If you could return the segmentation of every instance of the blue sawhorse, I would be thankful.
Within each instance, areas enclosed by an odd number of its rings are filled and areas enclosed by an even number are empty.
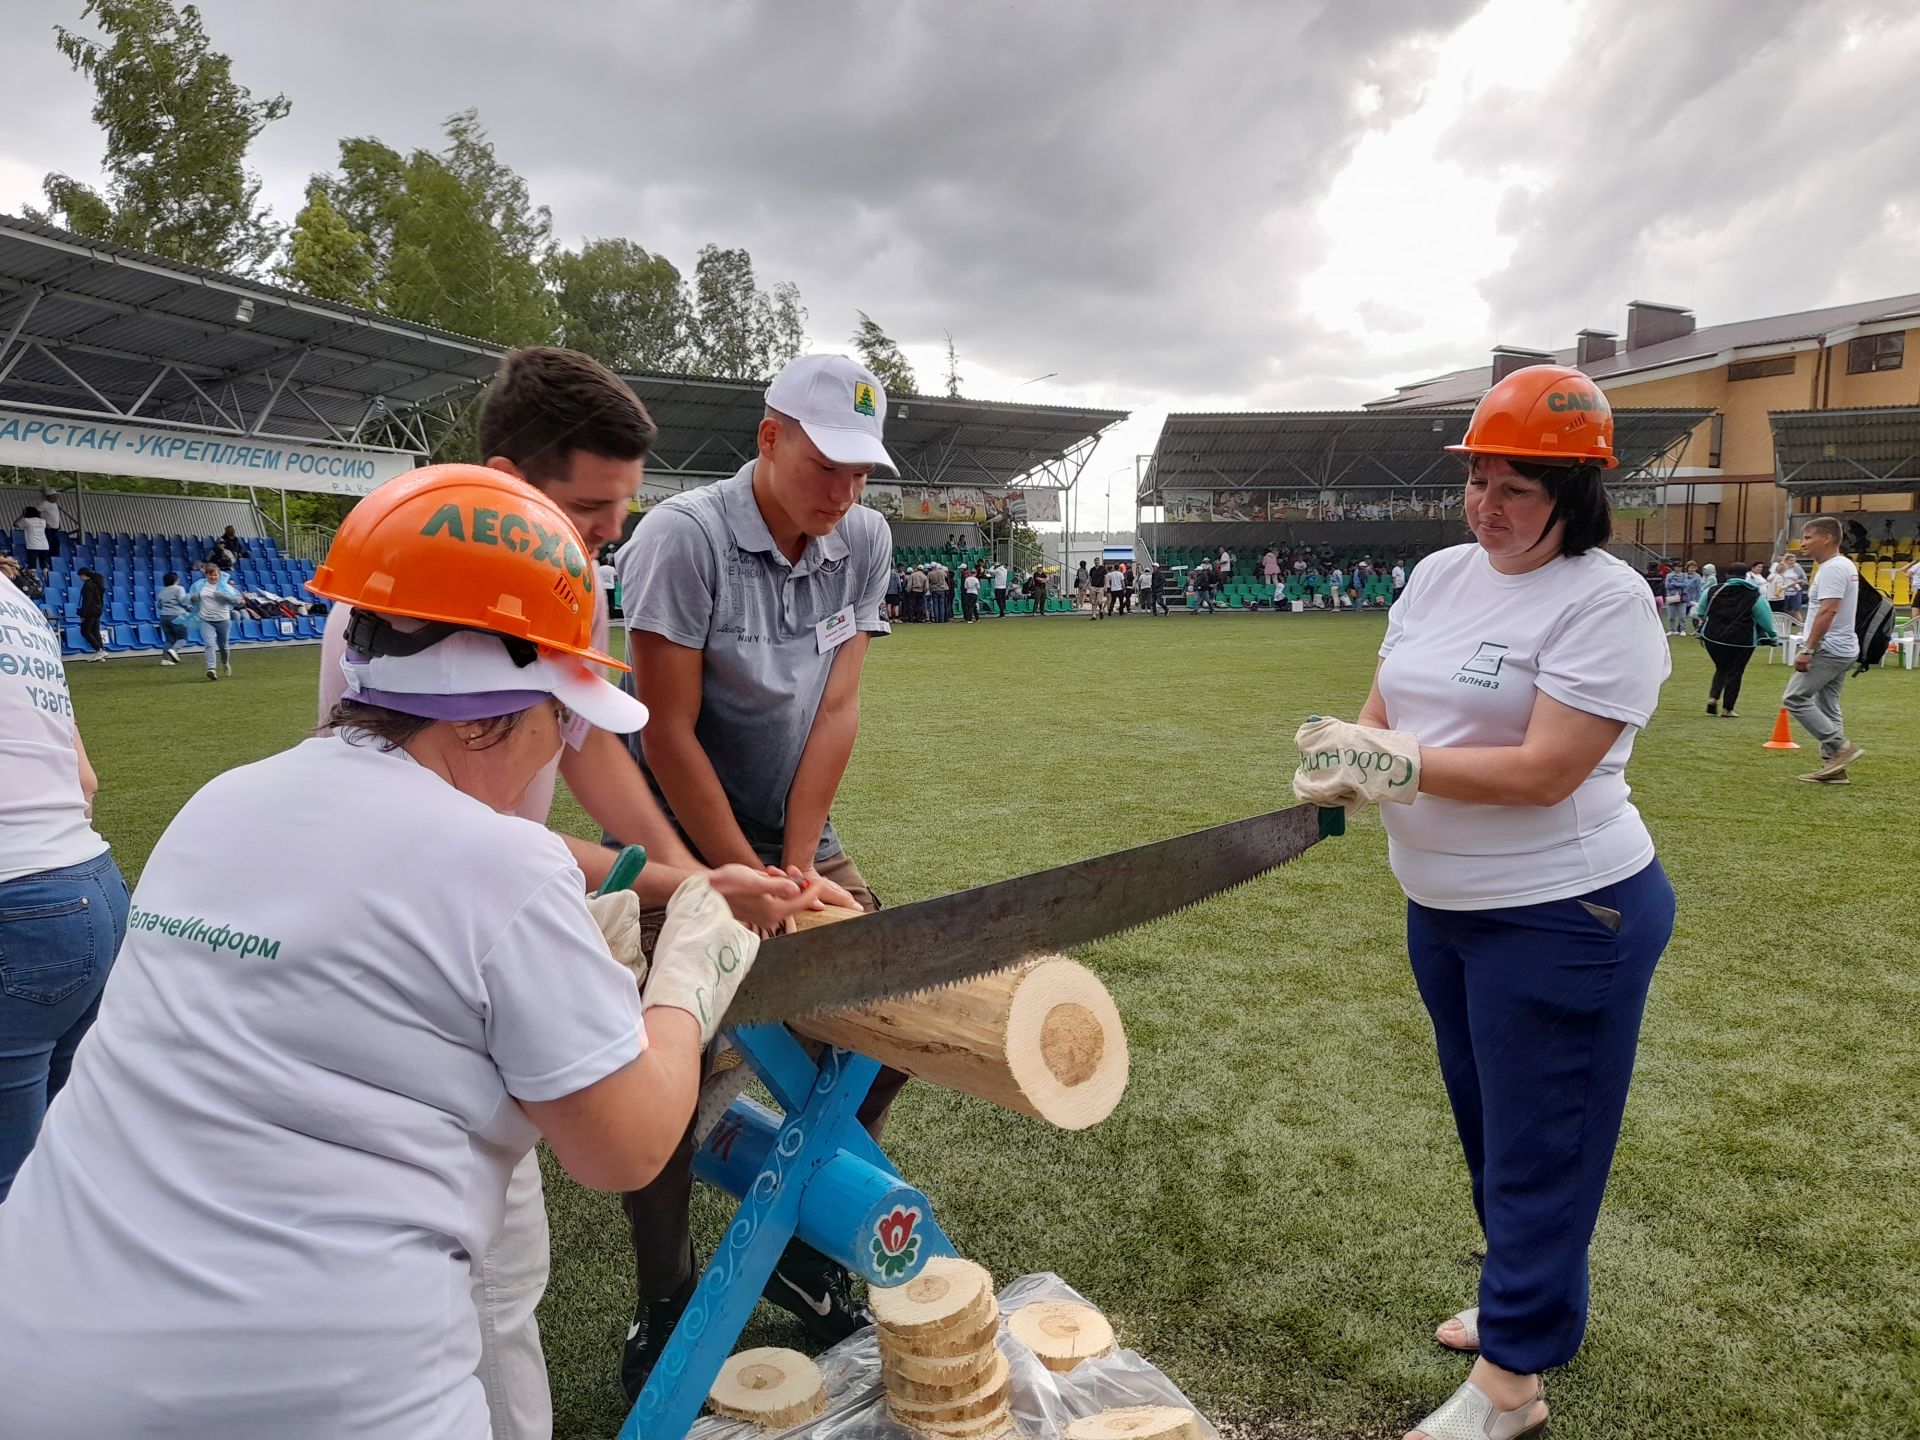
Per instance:
[[[695,1174],[742,1200],[722,1242],[704,1269],[691,1301],[619,1433],[619,1440],[681,1440],[696,1419],[722,1365],[734,1348],[786,1245],[795,1236],[874,1285],[900,1285],[917,1273],[931,1256],[955,1254],[922,1192],[905,1182],[855,1117],[879,1068],[878,1060],[829,1048],[816,1061],[783,1025],[760,1025],[734,1030],[732,1043],[773,1095],[784,1115],[742,1097],[724,1115],[695,1156]]]

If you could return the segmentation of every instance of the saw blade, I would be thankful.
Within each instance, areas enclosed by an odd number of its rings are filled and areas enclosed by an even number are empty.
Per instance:
[[[1321,837],[1325,825],[1318,806],[1301,805],[834,924],[768,939],[725,1015],[728,1026],[797,1019],[941,988],[1131,929],[1217,895],[1297,857]]]

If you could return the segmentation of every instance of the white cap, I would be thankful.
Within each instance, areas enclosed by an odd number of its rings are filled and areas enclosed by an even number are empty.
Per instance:
[[[594,727],[621,734],[641,730],[649,717],[645,705],[595,673],[584,660],[544,649],[530,665],[519,667],[499,637],[476,632],[456,632],[412,655],[364,655],[348,650],[339,661],[347,684],[344,698],[430,718],[455,721],[480,719],[524,710],[549,695]]]
[[[899,472],[882,441],[887,396],[874,375],[847,357],[838,355],[808,355],[791,361],[772,381],[765,394],[765,407],[796,420],[820,452],[837,465],[868,466],[896,477]]]

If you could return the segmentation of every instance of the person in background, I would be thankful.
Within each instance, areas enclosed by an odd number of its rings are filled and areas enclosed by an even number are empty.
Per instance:
[[[1211,563],[1203,558],[1194,566],[1189,578],[1193,593],[1197,602],[1196,608],[1203,608],[1210,612],[1216,610],[1213,596],[1215,572]]]
[[[1694,619],[1694,611],[1703,595],[1706,584],[1698,562],[1688,562],[1685,568],[1685,581],[1684,598],[1688,633],[1698,636],[1698,626]]]
[[[1391,572],[1392,598],[1396,603],[1406,585],[1406,570],[1402,561],[1396,559]]]
[[[619,585],[617,571],[611,562],[612,555],[617,547],[610,543],[600,549],[596,569],[596,575],[600,583],[602,593],[606,597],[610,616],[617,616],[620,612],[618,593]]]
[[[163,649],[161,660],[163,666],[177,665],[179,660],[178,647],[187,640],[189,634],[187,617],[190,609],[187,590],[180,584],[177,572],[168,571],[163,574],[162,588],[156,593],[155,600]]]
[[[1235,560],[1233,553],[1222,545],[1215,564],[1215,574],[1219,585],[1224,588],[1231,581]]]
[[[46,521],[49,557],[57,557],[61,552],[64,539],[62,514],[57,490],[51,488],[44,488],[39,506],[40,516]]]
[[[18,588],[25,597],[35,605],[44,619],[51,625],[52,620],[41,603],[44,598],[44,591],[36,571],[23,567],[9,554],[0,551],[0,575]]]
[[[1908,565],[1905,572],[1909,582],[1909,626],[1910,634],[1920,635],[1920,557]]]
[[[251,551],[237,534],[234,525],[228,525],[216,542],[217,547],[231,556],[234,561],[251,558]]]
[[[1048,591],[1047,576],[1037,567],[1029,576],[1025,586],[1026,594],[1034,605],[1033,614],[1037,617],[1043,615]]]
[[[1778,571],[1784,609],[1789,616],[1797,619],[1805,610],[1806,600],[1807,575],[1797,558],[1791,552],[1781,556]]]
[[[216,681],[216,657],[224,667],[226,676],[231,678],[230,635],[232,612],[242,604],[242,598],[213,561],[209,561],[202,568],[202,574],[188,591],[187,598],[197,625],[203,647],[207,678]]]
[[[1007,612],[1008,574],[1007,566],[1002,562],[996,560],[989,573],[990,582],[999,618],[1005,618]]]
[[[1347,603],[1346,574],[1337,562],[1330,571],[1328,578],[1333,608],[1337,611]]]
[[[81,633],[92,652],[85,657],[88,661],[105,662],[104,641],[101,629],[106,590],[106,579],[96,570],[83,566],[78,572],[81,580],[81,592],[78,610]]]
[[[26,506],[21,513],[17,524],[24,538],[28,566],[44,576],[51,573],[51,528],[37,506]]]
[[[952,603],[951,571],[939,561],[933,561],[929,567],[928,619],[935,623],[944,623],[951,619]]]
[[[925,565],[917,565],[907,574],[905,582],[906,622],[919,623],[925,620],[929,583]]]
[[[981,581],[977,566],[962,568],[962,591],[964,623],[969,624],[975,623],[978,619]]]
[[[1849,783],[1847,765],[1863,757],[1864,751],[1846,738],[1839,700],[1844,679],[1861,658],[1856,619],[1860,589],[1858,569],[1852,560],[1840,552],[1841,523],[1827,516],[1807,520],[1802,533],[1802,550],[1818,565],[1808,594],[1812,611],[1783,701],[1784,708],[1819,742],[1821,766],[1799,778],[1813,783],[1835,785]]]
[[[1688,584],[1685,569],[1677,566],[1666,571],[1662,584],[1665,612],[1665,629],[1669,635],[1685,635],[1687,628],[1686,620]]]
[[[1103,559],[1095,559],[1088,571],[1088,581],[1093,619],[1103,618],[1106,601],[1106,567]]]
[[[1128,586],[1128,579],[1124,565],[1117,562],[1108,568],[1105,579],[1106,589],[1106,615],[1114,615],[1120,613],[1123,598]]]
[[[905,582],[905,568],[896,564],[890,570],[884,602],[886,618],[890,621],[898,621],[901,617],[901,599]]]
[[[1151,602],[1156,564],[1149,560],[1136,565],[1136,580],[1139,592],[1141,610],[1151,613]]]
[[[1276,549],[1270,545],[1264,553],[1261,560],[1262,576],[1269,587],[1278,585],[1281,568]]]
[[[1074,580],[1074,601],[1076,609],[1083,608],[1088,604],[1090,591],[1090,577],[1087,563],[1083,560],[1079,563]]]
[[[1731,564],[1727,580],[1704,592],[1694,615],[1701,640],[1715,666],[1705,713],[1734,719],[1744,673],[1757,645],[1775,643],[1777,638],[1772,619],[1772,611],[1759,587],[1751,581],[1746,564]]]
[[[77,1046],[94,1022],[104,986],[128,923],[128,891],[110,850],[91,822],[97,782],[76,724],[57,641],[41,614],[4,573],[0,575],[0,789],[0,1144],[0,1210],[41,1129],[48,1104],[65,1085]],[[10,1400],[0,1385],[0,1431],[5,1429]]]

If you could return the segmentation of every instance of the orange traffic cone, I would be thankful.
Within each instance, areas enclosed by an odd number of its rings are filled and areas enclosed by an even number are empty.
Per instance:
[[[1763,748],[1779,750],[1796,750],[1802,747],[1791,739],[1788,713],[1784,705],[1779,711],[1771,739],[1764,744]]]

